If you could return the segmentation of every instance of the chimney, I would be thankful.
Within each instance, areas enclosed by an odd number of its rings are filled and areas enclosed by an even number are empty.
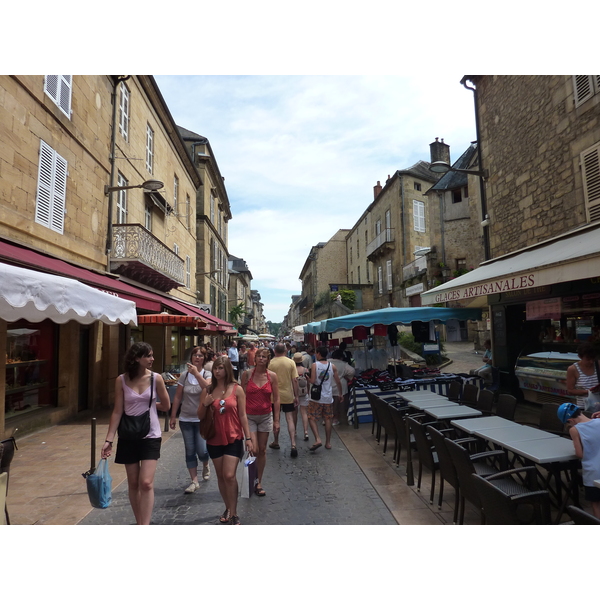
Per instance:
[[[381,192],[382,190],[382,186],[380,185],[380,181],[377,181],[377,185],[375,186],[374,187],[374,199],[376,199]]]
[[[439,141],[440,140],[436,137],[434,142],[430,144],[430,150],[431,162],[442,161],[450,164],[450,149],[449,145],[445,144],[443,138]]]

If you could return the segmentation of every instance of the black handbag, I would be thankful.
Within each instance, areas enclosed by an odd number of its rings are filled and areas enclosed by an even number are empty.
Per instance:
[[[322,387],[323,382],[325,378],[330,367],[331,363],[328,362],[328,366],[324,373],[320,376],[319,376],[321,383],[316,385],[312,386],[310,394],[311,400],[315,401],[319,401],[321,399]]]
[[[152,405],[153,397],[153,391],[154,373],[151,374],[150,399],[148,410],[141,415],[133,416],[127,415],[124,410],[117,431],[119,439],[128,440],[140,440],[146,437],[150,430],[150,409]]]

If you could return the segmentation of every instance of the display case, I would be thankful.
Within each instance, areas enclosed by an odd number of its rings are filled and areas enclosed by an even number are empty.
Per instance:
[[[566,381],[566,371],[570,366],[579,360],[578,354],[571,352],[565,352],[543,351],[519,356],[515,366],[515,373],[525,400],[538,403],[555,402],[559,404],[566,401],[576,400],[567,394]]]

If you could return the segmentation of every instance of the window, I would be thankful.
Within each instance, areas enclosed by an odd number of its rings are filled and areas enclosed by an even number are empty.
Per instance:
[[[144,216],[145,220],[145,226],[147,230],[151,232],[152,230],[152,209],[151,205],[147,203],[145,206]]]
[[[462,197],[461,190],[460,188],[451,191],[452,195],[452,203],[458,203],[462,202]]]
[[[173,251],[178,257],[179,255],[179,248],[178,244],[175,243],[173,246]]]
[[[600,75],[573,75],[575,106],[578,107],[591,98],[596,94],[600,92]]]
[[[130,116],[129,115],[130,93],[124,82],[121,82],[119,86],[119,131],[125,141],[128,141],[129,123]]]
[[[418,232],[425,232],[425,203],[413,199],[413,212],[414,226],[414,230]]]
[[[191,284],[191,260],[190,256],[186,256],[185,262],[186,274],[186,288],[190,290]]]
[[[351,265],[353,261],[352,254],[352,247],[350,247],[349,250],[349,259]]]
[[[359,265],[357,268],[357,274],[358,284],[361,284],[360,267]]]
[[[178,200],[179,180],[178,178],[175,174],[174,178],[173,191],[173,210],[176,216],[177,214],[178,216]]]
[[[72,75],[46,75],[44,83],[44,91],[67,117],[71,118],[72,77]]]
[[[127,190],[118,190],[117,199],[116,210],[117,208],[116,222],[119,224],[123,224],[127,222]],[[119,171],[117,181],[119,187],[123,187],[128,185],[128,181]]]
[[[149,124],[147,124],[146,147],[146,167],[150,174],[154,173],[153,172],[154,154],[154,143],[153,138],[154,134],[153,130]]]
[[[385,226],[387,230],[390,230],[391,228],[391,212],[388,208],[385,213]]]
[[[379,294],[383,294],[383,281],[382,268],[380,265],[377,269],[378,275],[378,290]]]
[[[588,222],[600,220],[600,142],[581,153],[581,163],[584,193]]]
[[[456,259],[456,270],[459,271],[466,271],[467,269],[467,263],[466,258],[460,258]]]
[[[381,232],[381,220],[377,220],[376,222],[375,231],[375,235],[377,238]]]
[[[414,183],[414,190],[417,191],[421,191],[422,189],[421,183],[415,182]]]
[[[190,226],[190,213],[191,207],[190,198],[189,194],[186,194],[186,226],[189,230]]]
[[[67,161],[42,140],[40,140],[40,154],[35,213],[35,222],[61,234],[64,232],[64,219],[66,200]]]
[[[214,224],[215,218],[215,208],[214,206],[215,202],[214,197],[211,193],[210,198],[210,219],[213,224]]]
[[[392,261],[388,260],[386,264],[387,286],[387,290],[390,291],[393,289],[392,276]]]
[[[357,239],[356,248],[356,254],[357,260],[360,256],[360,239]]]

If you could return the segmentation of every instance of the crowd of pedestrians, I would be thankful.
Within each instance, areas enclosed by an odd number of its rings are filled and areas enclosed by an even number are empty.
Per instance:
[[[267,461],[267,448],[279,451],[280,422],[283,415],[290,441],[292,458],[298,458],[297,439],[298,413],[305,443],[309,441],[309,429],[315,439],[309,450],[314,453],[323,446],[319,425],[325,426],[325,449],[331,449],[331,431],[345,414],[349,383],[355,375],[350,356],[339,349],[329,360],[327,347],[296,346],[281,342],[233,343],[224,350],[216,353],[208,344],[191,349],[189,361],[178,379],[172,405],[163,378],[152,373],[153,351],[149,344],[141,342],[132,345],[125,358],[125,373],[117,378],[115,404],[101,454],[103,458],[111,457],[113,445],[123,414],[140,421],[149,416],[149,429],[139,432],[137,439],[125,439],[119,430],[115,461],[125,465],[129,490],[129,498],[137,524],[149,524],[154,503],[154,476],[160,455],[161,433],[157,411],[170,411],[170,428],[175,430],[178,421],[182,435],[185,464],[191,481],[182,493],[191,494],[200,489],[199,477],[206,482],[211,476],[210,457],[225,509],[218,519],[221,524],[242,524],[237,511],[238,486],[237,475],[238,465],[245,455],[255,457],[257,472],[254,494],[260,498],[266,495],[263,482]],[[203,466],[200,476],[198,472],[199,464]],[[319,393],[311,393],[314,386]]]

